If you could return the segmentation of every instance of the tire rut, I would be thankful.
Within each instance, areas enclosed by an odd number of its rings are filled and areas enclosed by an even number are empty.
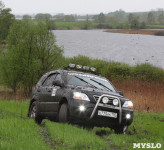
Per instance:
[[[49,148],[53,150],[56,150],[57,142],[53,140],[52,140],[46,127],[44,123],[42,123],[39,130],[39,134]]]

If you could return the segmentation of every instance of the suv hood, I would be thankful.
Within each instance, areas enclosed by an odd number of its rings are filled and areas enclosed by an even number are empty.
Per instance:
[[[104,94],[108,95],[115,96],[121,99],[126,99],[124,97],[119,94],[115,92],[112,92],[108,90],[103,89],[99,89],[90,87],[84,87],[79,86],[75,87],[75,91],[76,90],[80,92],[84,93],[89,97],[92,102],[95,102],[95,100],[93,96],[100,96]]]

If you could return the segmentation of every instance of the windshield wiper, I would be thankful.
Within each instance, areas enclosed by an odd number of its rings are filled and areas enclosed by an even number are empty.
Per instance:
[[[95,88],[99,88],[95,86],[85,80],[84,79],[77,76],[73,76],[84,82],[88,84],[89,85],[90,85]]]
[[[104,87],[108,90],[112,92],[113,92],[113,91],[103,84],[93,79],[90,79],[90,80],[95,82]]]

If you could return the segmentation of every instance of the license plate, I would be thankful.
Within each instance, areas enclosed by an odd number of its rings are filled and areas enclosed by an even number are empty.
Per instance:
[[[108,117],[117,118],[117,113],[104,111],[99,110],[98,113],[99,116],[104,116]]]

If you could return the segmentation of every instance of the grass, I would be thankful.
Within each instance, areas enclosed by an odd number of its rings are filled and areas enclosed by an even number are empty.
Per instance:
[[[151,29],[164,29],[164,25],[147,25],[146,28]]]
[[[60,30],[68,30],[83,29],[126,29],[130,28],[130,25],[128,24],[121,24],[123,23],[118,24],[104,23],[98,23],[90,21],[86,22],[88,21],[72,22],[62,22],[56,21],[55,24],[55,29]]]
[[[65,22],[55,21],[55,28],[51,28],[53,29],[62,30],[67,30],[82,29],[129,29],[131,28],[130,24],[124,23],[112,24],[114,23],[99,23],[90,21],[86,22],[88,21],[71,22]],[[147,25],[143,28],[148,29],[164,29],[164,25]],[[142,30],[142,27],[141,28]]]
[[[0,149],[5,150],[49,150],[49,148],[45,143],[42,138],[38,135],[39,131],[39,126],[35,124],[33,120],[26,118],[27,114],[27,102],[22,102],[0,101],[0,145]]]
[[[55,149],[59,150],[64,149],[75,149],[73,150],[80,149],[88,149],[92,150],[99,149],[105,149],[107,146],[107,142],[96,135],[95,134],[91,129],[91,131],[81,128],[74,126],[69,125],[67,124],[63,124],[55,123],[45,120],[43,125],[42,126],[38,126],[34,121],[28,118],[27,117],[28,106],[29,102],[27,101],[18,102],[14,101],[0,101],[0,149],[5,150],[46,150]]]
[[[93,29],[97,27],[98,23],[90,22],[87,23],[86,21],[83,21],[79,22],[55,22],[55,28],[58,30],[72,30],[75,29],[73,30],[78,29]]]
[[[133,148],[133,143],[154,143],[155,145],[158,143],[162,144],[162,148],[160,149],[163,149],[164,145],[164,114],[148,113],[138,113],[133,117],[135,117],[133,122],[131,126],[129,128],[128,134],[126,135],[122,135],[112,134],[106,137],[112,144],[113,146],[123,150],[132,150]]]
[[[156,144],[158,143],[162,144],[162,150],[164,145],[164,113],[134,113],[134,120],[131,126],[129,126],[128,135],[116,134],[111,129],[107,128],[102,128],[96,127],[92,130],[93,129],[85,129],[81,127],[58,123],[51,122],[47,120],[44,120],[41,126],[37,125],[34,121],[26,117],[29,103],[28,101],[16,102],[18,101],[0,101],[0,149],[5,150],[59,150],[106,150],[133,150],[133,143],[152,143]]]
[[[50,136],[54,141],[58,141],[59,145],[55,148],[60,149],[70,149],[82,150],[86,149],[97,150],[95,149],[99,150],[107,148],[107,142],[103,139],[95,135],[95,134],[92,130],[90,131],[87,130],[82,128],[66,124],[53,123],[53,124],[50,122],[46,122],[46,127],[47,127],[50,134]]]

